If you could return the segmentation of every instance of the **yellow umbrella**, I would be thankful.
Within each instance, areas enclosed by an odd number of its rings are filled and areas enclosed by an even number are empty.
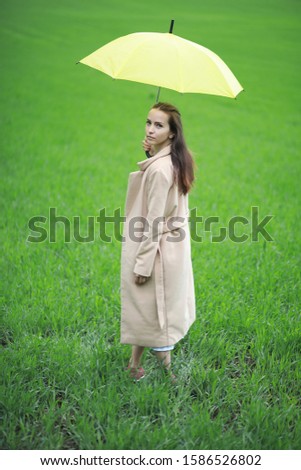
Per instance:
[[[200,45],[170,33],[172,29],[172,25],[169,33],[138,32],[121,37],[105,45],[81,60],[79,62],[99,70],[116,79],[129,80],[171,89],[183,93],[201,93],[224,96],[234,98],[242,91],[242,87],[226,64],[212,51]]]

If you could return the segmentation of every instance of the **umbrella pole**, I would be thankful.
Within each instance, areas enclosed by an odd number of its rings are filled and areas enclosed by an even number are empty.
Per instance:
[[[170,26],[169,33],[172,34],[174,25],[174,20],[171,20]],[[161,87],[159,87],[158,90],[156,99],[156,103],[158,103],[161,89]]]
[[[174,20],[171,20],[169,32],[171,35],[173,31],[174,21]],[[161,87],[158,87],[158,90],[156,99],[156,103],[158,103],[161,89]],[[151,157],[150,153],[146,151],[145,153],[148,159],[149,158]]]
[[[158,90],[156,99],[156,103],[158,103],[161,89],[161,87],[159,87]]]

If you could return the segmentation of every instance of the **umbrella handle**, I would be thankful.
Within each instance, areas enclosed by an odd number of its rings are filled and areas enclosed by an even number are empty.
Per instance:
[[[151,156],[149,152],[147,151],[145,151],[145,152],[147,158],[151,158]]]

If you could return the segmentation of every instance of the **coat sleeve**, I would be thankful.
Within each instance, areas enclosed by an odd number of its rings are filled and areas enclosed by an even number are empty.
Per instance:
[[[151,276],[154,264],[155,258],[163,231],[163,227],[165,219],[165,211],[169,190],[172,185],[169,177],[160,169],[157,169],[148,176],[147,193],[147,205],[148,211],[145,223],[142,240],[140,243],[136,256],[136,260],[134,270],[135,274],[148,277]]]

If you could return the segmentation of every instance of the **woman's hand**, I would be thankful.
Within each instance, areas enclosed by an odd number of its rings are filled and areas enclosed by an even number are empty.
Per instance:
[[[136,275],[135,273],[135,284],[140,285],[144,284],[149,278],[149,277],[142,276],[140,275]]]
[[[142,142],[142,145],[145,152],[149,152],[151,156],[154,154],[152,146],[146,137],[145,138]]]

